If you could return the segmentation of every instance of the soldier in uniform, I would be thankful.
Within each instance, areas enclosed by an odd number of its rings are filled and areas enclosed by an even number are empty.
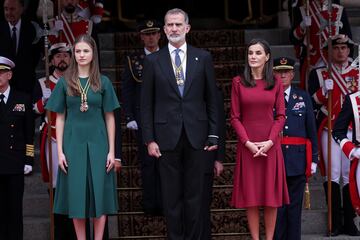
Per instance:
[[[316,172],[318,157],[318,148],[316,126],[311,99],[308,93],[291,85],[295,75],[294,68],[295,60],[285,57],[281,57],[274,60],[274,76],[282,81],[284,89],[286,112],[286,122],[283,130],[282,149],[285,163],[286,173],[286,178],[290,200],[290,205],[286,205],[282,207],[278,208],[276,225],[274,239],[278,240],[282,239],[301,240],[301,217],[303,196],[305,185],[307,178]]]
[[[349,176],[350,196],[351,196],[352,206],[347,206],[348,208],[359,215],[360,215],[360,166],[359,162],[360,156],[360,122],[359,118],[360,100],[360,91],[353,93],[346,96],[341,112],[336,120],[332,134],[335,140],[340,146],[343,152],[351,161],[351,168]],[[353,127],[352,136],[349,136],[348,131],[348,127],[350,124]]]
[[[298,56],[299,56],[301,65],[300,72],[300,76],[301,80],[300,87],[304,89],[305,87],[305,81],[308,79],[306,75],[312,69],[323,65],[327,62],[326,57],[321,50],[323,47],[329,36],[329,30],[327,21],[329,20],[328,9],[328,0],[310,0],[309,6],[309,16],[307,13],[306,5],[294,9],[294,23],[293,28],[290,34],[290,38],[294,45]],[[331,17],[332,27],[331,32],[332,36],[336,35],[340,33],[348,35],[351,39],[351,30],[344,7],[340,5],[338,0],[332,1],[332,19]],[[307,61],[307,48],[309,45],[306,39],[306,29],[308,26],[310,33],[310,65]]]
[[[65,42],[72,45],[77,37],[83,34],[91,35],[96,41],[97,39],[96,33],[93,28],[93,24],[94,22],[90,19],[94,19],[97,22],[101,21],[102,11],[101,12],[102,4],[101,2],[96,5],[92,5],[85,1],[81,0],[61,0],[62,11],[59,17],[58,15],[55,20],[50,22],[50,32],[49,39],[51,43]],[[91,15],[91,10],[94,9],[94,15]],[[94,6],[93,8],[90,6]]]
[[[309,85],[309,91],[315,103],[314,107],[317,111],[318,136],[320,149],[320,167],[322,175],[326,176],[328,145],[328,130],[326,125],[328,116],[327,103],[327,92],[332,89],[332,114],[331,119],[333,125],[340,112],[346,95],[355,92],[359,91],[359,82],[358,80],[359,70],[351,66],[348,58],[353,44],[352,40],[348,36],[340,34],[332,37],[332,69],[330,77],[327,67],[322,67],[315,69],[310,72]],[[349,206],[351,206],[349,191],[349,178],[350,162],[347,156],[343,154],[338,144],[332,139],[331,148],[331,178],[326,181],[331,181],[332,189],[332,211],[333,235],[337,235],[342,231],[341,208],[341,200],[340,179],[342,179],[343,187],[342,193],[343,197],[344,219],[344,232],[350,235],[356,234],[352,220],[353,216],[353,212]],[[350,126],[347,126],[349,139],[352,133]],[[324,183],[325,192],[327,192],[327,182]]]
[[[44,108],[47,101],[56,85],[58,80],[63,74],[69,65],[71,57],[71,48],[65,43],[58,43],[51,46],[49,50],[49,60],[53,71],[47,82],[46,77],[40,78],[35,86],[34,93],[34,112],[42,116],[43,123],[41,125],[40,154],[42,177],[44,182],[49,182],[49,162],[48,157],[49,152],[47,140],[47,135],[50,128],[51,130],[52,161],[52,186],[55,192],[57,178],[58,164],[58,159],[56,137],[55,127],[56,119],[56,113],[51,112],[51,127],[45,114],[46,112]],[[76,239],[75,231],[71,220],[66,215],[54,214],[55,226],[55,235],[56,239]]]
[[[136,132],[138,151],[138,158],[141,165],[141,171],[143,194],[143,208],[145,213],[158,215],[161,214],[162,208],[161,202],[160,179],[157,162],[155,158],[149,156],[147,152],[147,148],[144,144],[140,127],[140,105],[143,63],[145,56],[159,50],[159,42],[161,35],[160,31],[161,25],[156,20],[145,20],[139,24],[138,29],[144,48],[140,51],[132,54],[126,57],[125,69],[121,77],[123,82],[122,91],[122,101],[124,106],[126,125],[127,128]]]
[[[24,187],[24,166],[32,166],[34,158],[34,122],[32,108],[31,97],[23,93],[19,92],[9,85],[12,75],[12,70],[16,65],[9,59],[4,57],[0,57],[0,148],[0,216],[0,239],[23,239],[23,216],[22,212]]]

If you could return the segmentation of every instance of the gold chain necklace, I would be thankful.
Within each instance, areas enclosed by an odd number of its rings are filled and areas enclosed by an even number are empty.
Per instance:
[[[90,85],[90,77],[89,77],[86,83],[84,89],[82,86],[79,77],[77,82],[78,84],[79,89],[81,96],[81,100],[80,111],[82,112],[86,112],[88,109],[89,108],[87,100],[87,95]]]
[[[181,74],[182,68],[182,66],[186,58],[186,52],[184,52],[184,56],[182,60],[181,59],[181,63],[178,68],[175,63],[173,59],[171,57],[172,64],[175,70],[175,76],[176,82],[178,86],[183,86],[184,84],[184,80]],[[174,60],[176,57],[176,52],[175,55]]]

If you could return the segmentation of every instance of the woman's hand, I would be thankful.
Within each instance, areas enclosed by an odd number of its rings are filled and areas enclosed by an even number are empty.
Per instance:
[[[106,169],[106,170],[108,174],[113,167],[114,167],[115,163],[115,159],[114,154],[109,152],[107,156]]]
[[[247,147],[250,152],[254,154],[256,154],[259,150],[259,148],[255,143],[248,141],[245,143],[245,147]]]
[[[65,155],[63,154],[65,153],[58,153],[59,160],[58,161],[59,166],[64,173],[67,174],[67,170],[68,166]]]
[[[259,149],[254,156],[254,157],[263,156],[267,156],[267,154],[266,154],[268,151],[273,145],[273,144],[272,140],[268,140],[266,141],[260,142],[256,142],[254,143]]]

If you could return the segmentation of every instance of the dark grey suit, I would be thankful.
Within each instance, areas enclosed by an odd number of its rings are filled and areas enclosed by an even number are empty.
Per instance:
[[[176,82],[168,47],[164,47],[159,51],[146,57],[144,63],[143,82],[141,102],[141,113],[143,137],[145,143],[156,142],[159,146],[162,155],[159,159],[164,212],[167,222],[168,235],[169,239],[204,239],[204,230],[201,206],[204,200],[204,191],[209,191],[205,186],[205,174],[213,170],[214,162],[214,152],[208,152],[203,150],[209,135],[218,135],[218,121],[217,92],[215,84],[215,75],[211,55],[207,52],[187,45],[186,79],[183,96],[181,96]]]

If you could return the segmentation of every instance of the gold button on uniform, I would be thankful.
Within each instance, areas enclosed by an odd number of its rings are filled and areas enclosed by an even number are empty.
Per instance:
[[[12,147],[14,146],[10,146],[10,149],[14,148]]]
[[[289,147],[289,145],[284,146],[288,149]]]

